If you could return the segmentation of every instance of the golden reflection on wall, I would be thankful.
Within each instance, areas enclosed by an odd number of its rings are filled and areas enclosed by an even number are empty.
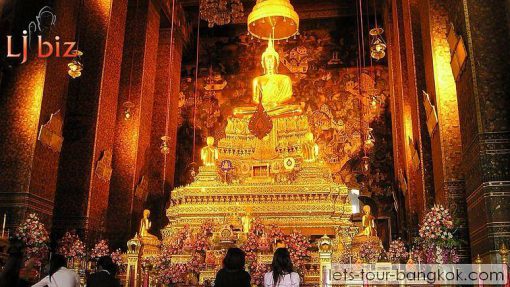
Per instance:
[[[445,9],[433,1],[430,8],[431,18],[432,56],[434,73],[435,99],[435,103],[437,107],[439,123],[439,132],[441,148],[442,172],[442,180],[454,179],[458,179],[461,173],[459,164],[461,160],[460,157],[461,145],[459,120],[456,85],[452,70],[450,63],[451,59],[450,52],[450,48],[446,37],[448,18]],[[443,189],[438,186],[435,188]]]
[[[91,1],[92,6],[93,4],[94,10],[95,11],[96,11],[100,14],[101,18],[100,20],[105,21],[108,19],[110,14],[113,1],[114,0],[94,0],[96,1]]]
[[[35,141],[37,136],[39,119],[40,115],[42,99],[43,95],[46,65],[44,60],[32,59],[33,63],[28,63],[22,68],[30,70],[29,72],[20,72],[21,77],[19,80],[20,85],[16,85],[17,102],[16,104],[20,107],[26,107],[26,109],[18,109],[19,113],[17,116],[18,130],[20,137],[21,135],[20,141],[24,143],[29,143],[35,147]]]

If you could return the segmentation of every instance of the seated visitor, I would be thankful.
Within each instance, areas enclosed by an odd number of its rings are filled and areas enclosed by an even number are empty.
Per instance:
[[[279,248],[275,251],[271,267],[272,271],[268,272],[264,275],[264,287],[299,287],[300,283],[300,279],[299,274],[293,271],[293,265],[291,261],[290,254],[287,248]]]
[[[49,274],[40,281],[31,287],[42,287],[46,286],[51,287],[80,287],[80,279],[78,275],[74,270],[66,268],[67,264],[67,260],[63,255],[57,254],[53,254],[50,260]]]
[[[120,287],[120,283],[118,279],[114,278],[117,271],[117,267],[110,256],[103,256],[98,259],[97,266],[97,272],[91,274],[87,280],[87,287]]]
[[[238,248],[229,248],[225,257],[223,261],[223,268],[219,270],[216,276],[214,287],[250,287],[251,278],[248,272],[245,271],[245,252]]]

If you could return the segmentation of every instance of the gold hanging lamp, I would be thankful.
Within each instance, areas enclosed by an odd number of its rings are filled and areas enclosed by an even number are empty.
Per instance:
[[[248,31],[255,37],[265,40],[272,38],[275,40],[283,40],[297,34],[299,30],[299,17],[290,2],[290,0],[257,0],[256,4],[248,17]]]

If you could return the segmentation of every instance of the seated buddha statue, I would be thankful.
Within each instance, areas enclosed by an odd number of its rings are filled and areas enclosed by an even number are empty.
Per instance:
[[[364,214],[362,218],[362,228],[360,232],[357,236],[377,237],[377,233],[375,227],[375,217],[371,215],[371,209],[369,205],[364,205],[363,210]]]
[[[205,166],[215,166],[218,159],[218,152],[217,148],[213,146],[214,144],[214,137],[207,137],[206,142],[207,140],[207,146],[201,149],[201,158],[204,165]]]
[[[274,48],[272,39],[268,41],[268,46],[262,55],[261,63],[264,70],[264,74],[255,78],[252,85],[252,102],[257,105],[261,103],[268,115],[272,117],[287,116],[302,113],[300,105],[294,105],[284,104],[292,99],[292,82],[289,76],[278,73],[279,59],[279,55]],[[252,115],[256,110],[256,106],[251,106],[249,107],[242,107],[234,108],[233,113],[236,116],[240,117]]]
[[[149,229],[151,228],[151,222],[149,219],[150,214],[150,210],[146,209],[143,212],[143,217],[140,222],[139,235],[142,239],[143,238],[157,239],[157,237],[149,233]]]

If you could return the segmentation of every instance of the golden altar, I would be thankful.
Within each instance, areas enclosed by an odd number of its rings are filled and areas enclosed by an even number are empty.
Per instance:
[[[220,225],[243,226],[242,218],[256,218],[266,225],[277,225],[285,231],[297,229],[307,236],[335,235],[339,228],[350,226],[351,206],[346,185],[333,182],[330,168],[321,157],[320,152],[311,132],[307,116],[303,114],[299,104],[288,104],[292,94],[292,86],[279,88],[272,85],[285,85],[291,81],[281,80],[289,76],[277,74],[278,56],[270,40],[267,50],[262,56],[262,65],[266,74],[254,79],[253,106],[234,108],[234,115],[228,118],[224,137],[214,146],[215,138],[207,137],[207,145],[201,151],[203,164],[191,184],[177,188],[172,191],[170,203],[166,213],[170,223],[162,231],[164,244],[168,241],[175,232],[186,225],[197,228],[208,219]],[[262,92],[272,90],[272,95]],[[274,82],[271,77],[277,77]]]

